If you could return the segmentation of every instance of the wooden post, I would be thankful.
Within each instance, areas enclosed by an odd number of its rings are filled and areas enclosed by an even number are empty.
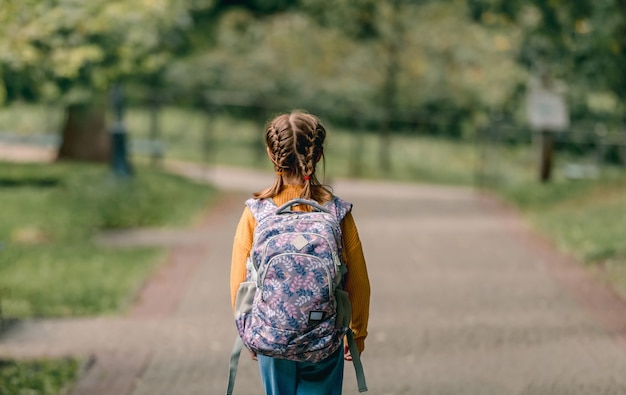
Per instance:
[[[540,180],[542,183],[549,182],[551,179],[553,163],[553,152],[554,148],[553,145],[554,137],[553,133],[544,130],[540,132]]]

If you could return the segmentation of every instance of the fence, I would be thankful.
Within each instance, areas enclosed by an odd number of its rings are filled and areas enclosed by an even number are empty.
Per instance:
[[[311,110],[320,115],[325,124],[331,131],[326,152],[331,159],[329,163],[334,176],[394,178],[453,183],[472,183],[475,146],[469,139],[458,145],[449,137],[433,136],[432,129],[445,130],[445,120],[430,120],[412,113],[413,119],[406,117],[404,123],[396,119],[391,126],[381,114],[364,114],[356,109],[351,113],[344,111],[339,117]],[[167,155],[212,163],[243,165],[259,167],[267,164],[262,129],[263,124],[276,113],[291,110],[288,106],[282,107],[273,102],[260,103],[256,101],[248,102],[245,96],[232,96],[220,95],[211,99],[206,106],[198,108],[194,111],[180,110],[168,103],[161,103],[157,108],[140,105],[128,113],[127,120],[132,142],[136,140],[161,142]]]
[[[454,128],[464,128],[460,138],[453,138],[445,130],[451,127],[448,117],[441,113],[437,119],[431,115],[405,109],[394,123],[385,122],[384,111],[365,114],[356,110],[351,112],[344,109],[339,117],[327,116],[322,119],[331,121],[331,144],[327,148],[332,157],[330,164],[340,170],[332,172],[338,176],[394,178],[432,182],[459,183],[486,186],[512,182],[533,182],[539,178],[539,152],[537,135],[526,129],[500,119],[493,120],[487,128],[474,129],[470,123],[459,126],[458,117]],[[231,164],[257,167],[267,165],[261,128],[264,122],[276,113],[292,109],[287,104],[246,94],[222,92],[207,92],[191,107],[188,97],[178,97],[171,92],[167,94],[137,96],[130,100],[125,118],[130,144],[130,152],[135,156],[148,158],[155,165],[165,157],[180,158],[214,164]],[[582,121],[574,123],[571,131],[554,135],[554,177],[566,179],[597,178],[607,171],[623,171],[626,167],[626,132],[597,122]],[[0,141],[52,146],[60,142],[57,134],[14,134],[0,131]],[[41,118],[61,120],[62,116],[55,113]],[[42,130],[58,129],[47,124]]]

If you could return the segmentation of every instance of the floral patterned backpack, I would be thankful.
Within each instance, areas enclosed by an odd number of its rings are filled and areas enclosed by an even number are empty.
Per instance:
[[[252,248],[247,264],[247,277],[238,290],[235,306],[235,321],[239,336],[233,350],[228,394],[232,393],[238,360],[242,345],[258,354],[297,361],[319,362],[329,357],[341,347],[346,335],[357,374],[357,381],[361,392],[367,390],[355,342],[350,327],[351,310],[348,295],[342,288],[342,277],[348,271],[342,260],[342,248],[341,221],[352,208],[352,204],[335,197],[323,206],[312,200],[294,199],[279,207],[270,199],[250,199],[246,202],[257,222],[254,234]],[[292,207],[298,205],[309,205],[313,211],[293,211]]]

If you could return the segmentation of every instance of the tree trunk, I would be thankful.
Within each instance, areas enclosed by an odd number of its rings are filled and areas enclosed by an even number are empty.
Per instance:
[[[103,105],[85,104],[75,104],[67,107],[66,114],[65,123],[62,130],[62,142],[57,155],[57,160],[70,160],[94,162],[106,162],[110,161],[111,143],[109,134],[106,128],[105,113],[105,109]]]

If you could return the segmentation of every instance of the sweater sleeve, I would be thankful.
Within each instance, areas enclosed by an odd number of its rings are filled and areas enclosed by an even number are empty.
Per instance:
[[[251,250],[253,241],[253,234],[256,222],[249,208],[247,206],[244,210],[234,236],[231,264],[230,281],[231,303],[233,310],[234,310],[236,296],[240,283],[244,282],[246,277],[246,262]]]
[[[368,333],[367,329],[369,317],[370,293],[370,284],[365,260],[360,239],[354,219],[350,212],[348,213],[342,222],[342,228],[344,248],[344,260],[348,268],[345,283],[345,290],[348,292],[352,308],[352,315],[351,328],[354,333],[356,344],[361,353],[364,349],[364,343]]]

